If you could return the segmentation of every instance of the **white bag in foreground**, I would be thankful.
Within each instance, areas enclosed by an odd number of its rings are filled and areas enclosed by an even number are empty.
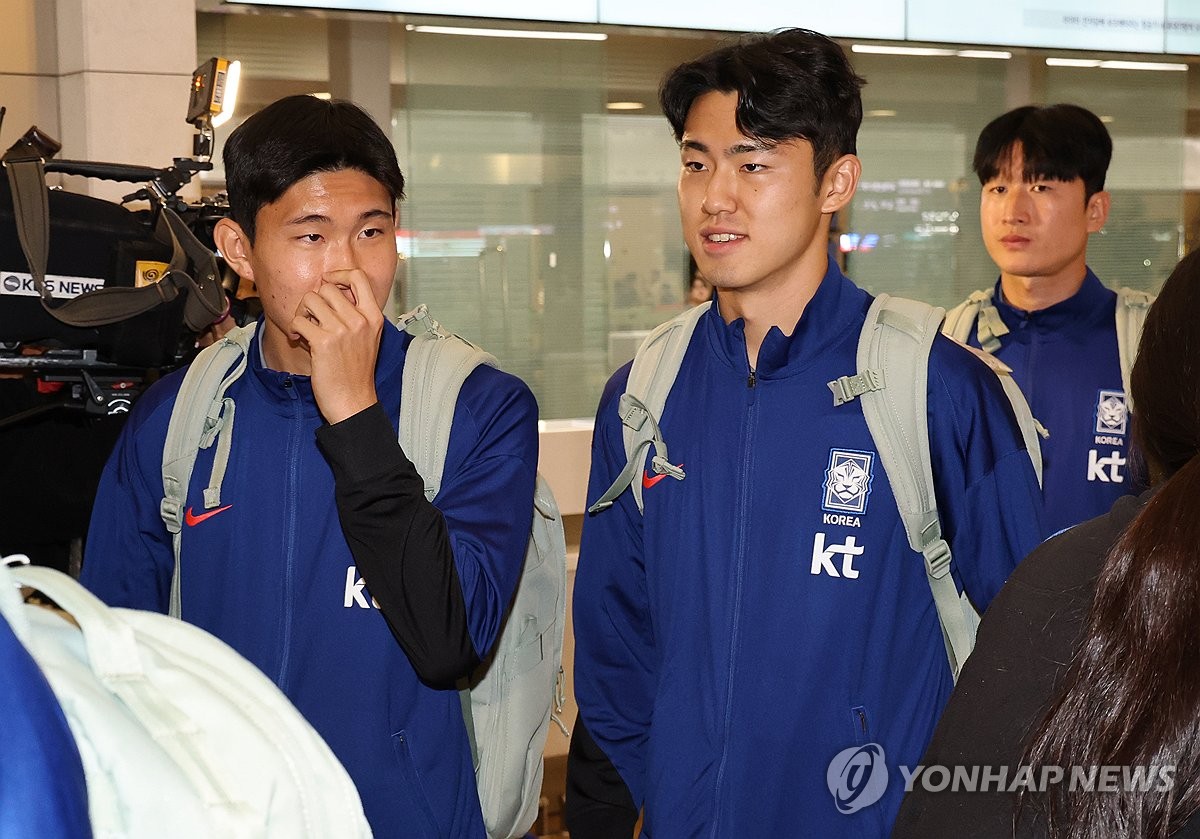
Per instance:
[[[194,626],[158,613],[108,607],[68,576],[47,567],[0,568],[0,584],[20,583],[44,593],[72,617],[78,628],[61,615],[40,606],[20,605],[17,615],[5,615],[45,673],[64,710],[82,756],[88,788],[90,814],[96,839],[112,837],[234,838],[367,837],[371,835],[355,786],[330,749],[278,688],[255,667],[217,638]]]

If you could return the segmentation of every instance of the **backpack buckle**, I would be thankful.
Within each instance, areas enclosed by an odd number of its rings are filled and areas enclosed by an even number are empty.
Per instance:
[[[416,308],[399,316],[396,321],[399,327],[414,337],[418,337],[423,334],[436,338],[450,337],[448,333],[442,328],[439,322],[430,315],[426,304],[419,304]]]
[[[884,386],[882,371],[867,369],[853,376],[843,376],[827,383],[833,394],[835,407],[851,401],[864,393],[881,390]]]
[[[182,518],[181,514],[183,507],[181,503],[173,499],[164,497],[160,503],[160,515],[166,525],[169,532],[174,533],[179,533],[182,528]]]
[[[654,473],[662,475],[668,475],[678,480],[683,480],[685,477],[685,473],[681,466],[677,466],[672,464],[666,460],[664,455],[655,455],[651,462]]]
[[[939,538],[922,552],[925,560],[927,575],[932,578],[939,579],[945,576],[949,571],[951,563],[951,550],[945,539]]]
[[[623,393],[618,402],[618,415],[623,425],[635,432],[639,430],[649,417],[649,410],[635,397],[628,393]]]

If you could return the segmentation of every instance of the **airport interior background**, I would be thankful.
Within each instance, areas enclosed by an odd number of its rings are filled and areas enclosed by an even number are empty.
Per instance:
[[[914,14],[897,39],[859,13],[842,15],[815,2],[777,3],[774,15],[752,15],[755,0],[731,16],[727,4],[644,1],[652,25],[438,15],[452,6],[511,8],[511,4],[391,0],[385,12],[355,11],[371,3],[329,0],[315,8],[206,0],[10,0],[9,24],[0,35],[0,104],[8,107],[0,147],[6,147],[34,122],[64,141],[63,156],[160,166],[192,150],[183,115],[191,69],[212,55],[242,62],[237,114],[216,133],[215,167],[194,185],[195,195],[221,192],[220,145],[243,116],[286,94],[350,97],[362,103],[390,132],[408,183],[397,244],[404,266],[390,304],[393,315],[424,302],[439,320],[488,350],[532,387],[541,408],[543,464],[567,516],[569,542],[579,542],[592,413],[608,375],[631,357],[645,331],[683,309],[689,268],[676,208],[677,148],[657,103],[657,85],[668,68],[708,50],[737,29],[711,25],[719,20],[809,26],[839,37],[866,83],[859,147],[864,172],[856,198],[836,221],[830,245],[849,275],[868,290],[916,297],[946,307],[996,280],[978,230],[979,185],[970,168],[974,141],[983,124],[1009,108],[1032,102],[1081,104],[1101,116],[1114,138],[1110,222],[1089,244],[1090,265],[1108,284],[1154,291],[1200,234],[1200,37],[1200,2],[1060,2],[1061,18],[1040,20],[1032,7],[963,11],[961,3],[908,0],[925,11],[928,37],[912,37]],[[545,805],[537,827],[545,836],[559,836],[565,735],[550,729]],[[67,180],[66,186],[103,195],[106,187]],[[1035,37],[1022,34],[1031,22],[1045,24]]]

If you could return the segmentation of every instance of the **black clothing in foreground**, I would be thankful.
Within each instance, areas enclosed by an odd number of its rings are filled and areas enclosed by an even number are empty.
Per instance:
[[[584,726],[582,717],[577,717],[569,746],[565,812],[566,825],[572,839],[631,839],[638,817],[638,810],[625,783],[607,756],[594,741]]]
[[[922,760],[922,766],[967,767],[1006,767],[1009,783],[1016,776],[1027,741],[1041,721],[1058,692],[1080,638],[1106,554],[1149,497],[1149,491],[1140,497],[1126,496],[1117,500],[1109,513],[1079,525],[1047,541],[1020,564],[984,616],[974,652],[969,657]],[[916,777],[913,790],[904,797],[892,835],[893,839],[909,839],[1045,837],[1045,824],[1032,822],[1027,808],[1014,832],[1017,792],[929,792]],[[1177,839],[1200,837],[1200,817],[1193,817],[1173,836]],[[993,780],[989,791],[1000,785]]]
[[[34,564],[51,566],[66,573],[79,573],[71,567],[71,541],[85,537],[100,476],[128,414],[93,416],[85,413],[81,405],[66,401],[63,393],[41,394],[33,377],[0,380],[0,421],[34,409],[45,411],[0,428],[0,555],[26,554]],[[60,403],[65,406],[49,410],[45,408]]]
[[[443,514],[424,497],[424,481],[396,441],[396,432],[382,406],[378,403],[341,422],[319,428],[316,439],[334,474],[336,504],[345,537],[366,586],[419,677],[432,686],[451,686],[456,679],[468,675],[480,662],[470,637],[465,603]]]

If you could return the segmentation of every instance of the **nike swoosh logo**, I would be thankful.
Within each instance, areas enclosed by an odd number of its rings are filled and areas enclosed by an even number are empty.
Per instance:
[[[191,506],[186,510],[185,517],[185,522],[189,527],[194,526],[226,510],[230,509],[232,505],[227,505],[222,507],[209,511],[197,516],[193,514]]]
[[[665,473],[651,476],[647,470],[644,470],[643,479],[643,487],[647,489],[652,487],[659,482],[669,476]],[[682,467],[681,463],[678,467]]]

